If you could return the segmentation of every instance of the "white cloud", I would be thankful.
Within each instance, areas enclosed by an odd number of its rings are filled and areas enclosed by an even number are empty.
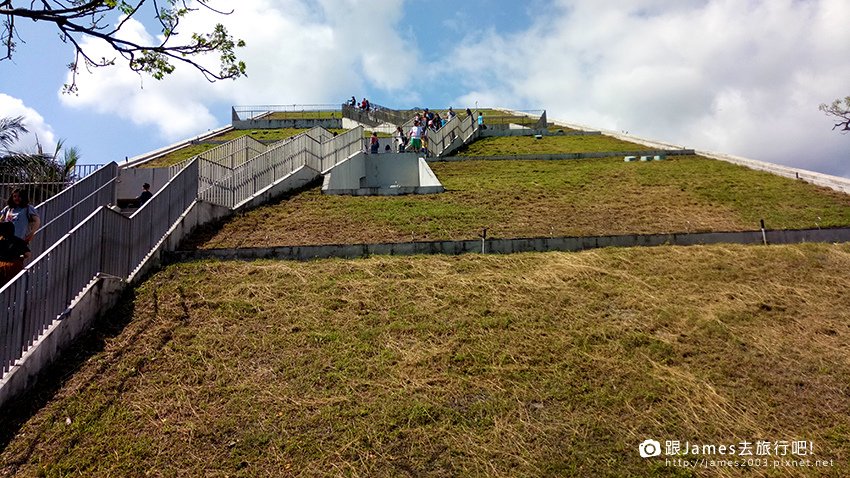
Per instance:
[[[506,37],[491,33],[462,47],[443,68],[452,69],[461,76],[478,78],[474,92],[461,98],[521,108],[546,107],[551,117],[618,130],[703,149],[716,150],[850,176],[850,165],[846,165],[850,138],[829,131],[832,123],[817,110],[817,104],[848,95],[846,79],[850,77],[850,59],[843,50],[850,41],[845,19],[850,18],[850,4],[844,0],[699,0],[637,0],[629,2],[564,0],[526,31]]]
[[[52,128],[36,110],[26,106],[22,100],[2,93],[0,93],[0,111],[5,118],[12,118],[20,116],[24,118],[23,124],[28,129],[29,133],[20,136],[17,142],[11,146],[11,150],[23,152],[35,152],[37,148],[37,144],[40,144],[45,152],[52,152],[55,146],[55,136]]]
[[[83,74],[78,78],[79,96],[62,95],[61,101],[68,105],[117,115],[139,124],[155,125],[164,139],[173,140],[186,137],[217,125],[215,116],[208,108],[217,103],[231,105],[271,104],[340,103],[353,94],[358,94],[369,84],[388,91],[402,88],[412,73],[417,57],[410,53],[413,49],[393,30],[401,17],[401,2],[391,0],[371,1],[360,0],[322,1],[318,5],[302,0],[254,0],[240,3],[233,14],[226,17],[201,9],[181,22],[181,32],[209,31],[214,23],[224,23],[233,37],[246,40],[247,46],[237,53],[247,64],[248,76],[235,81],[221,81],[211,84],[189,65],[179,65],[174,73],[161,82],[133,74],[124,64]],[[140,23],[130,20],[121,34],[142,40],[151,38]],[[84,46],[111,55],[106,45],[96,41],[86,41]],[[217,66],[216,57],[202,60],[211,70]]]

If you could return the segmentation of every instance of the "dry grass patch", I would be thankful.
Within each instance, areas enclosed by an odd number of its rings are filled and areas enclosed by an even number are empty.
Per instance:
[[[695,231],[756,230],[762,217],[771,229],[850,225],[850,196],[801,182],[701,157],[678,157],[664,161],[645,163],[625,163],[616,158],[561,161],[468,161],[431,164],[433,169],[448,191],[440,195],[389,197],[322,196],[317,186],[284,199],[280,203],[259,208],[195,238],[194,246],[208,248],[255,247],[285,245],[475,239],[485,226],[492,237],[566,236]]]
[[[129,476],[144,473],[156,476],[690,476],[688,472],[664,466],[663,459],[640,459],[636,445],[648,437],[704,443],[734,443],[761,439],[813,441],[818,459],[835,459],[834,468],[749,469],[746,476],[847,476],[850,426],[850,315],[850,246],[804,245],[759,247],[729,246],[599,250],[574,254],[559,253],[488,256],[379,257],[356,261],[194,263],[169,267],[141,285],[131,306],[132,319],[123,332],[75,373],[53,401],[29,420],[2,453],[3,473],[24,476]],[[698,476],[740,476],[741,469],[698,471]]]

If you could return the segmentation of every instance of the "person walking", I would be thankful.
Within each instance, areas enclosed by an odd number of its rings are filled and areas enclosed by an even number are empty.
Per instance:
[[[420,122],[416,120],[410,130],[409,135],[411,147],[414,151],[418,153],[422,147]]]
[[[15,235],[15,226],[10,222],[0,222],[0,287],[8,282],[23,269],[24,261],[30,257],[31,253],[27,243],[22,239]]]
[[[25,189],[14,189],[7,202],[7,206],[0,210],[0,222],[9,222],[13,224],[15,236],[23,240],[28,244],[33,238],[36,232],[41,227],[41,219],[34,207],[29,204],[28,194]]]
[[[402,127],[398,126],[396,131],[397,151],[398,153],[402,153],[407,145],[407,138]]]
[[[373,132],[370,139],[370,153],[373,154],[378,154],[379,150],[379,143],[378,136],[377,132]]]
[[[143,192],[139,196],[136,201],[139,208],[143,206],[153,195],[150,190],[150,183],[143,183]]]

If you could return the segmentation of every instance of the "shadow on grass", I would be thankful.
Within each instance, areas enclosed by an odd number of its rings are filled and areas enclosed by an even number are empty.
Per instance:
[[[25,393],[6,404],[0,411],[0,453],[2,453],[15,438],[26,423],[55,398],[57,394],[74,374],[81,370],[88,360],[103,351],[109,340],[120,335],[134,316],[135,291],[128,287],[115,307],[107,311],[94,321],[90,329],[61,354],[58,359],[39,375],[34,386]],[[121,359],[123,351],[112,355],[98,366],[98,375]],[[40,437],[34,437],[30,442],[25,459],[29,459]],[[15,467],[15,463],[5,463],[4,466]],[[44,431],[49,428],[40,428]]]

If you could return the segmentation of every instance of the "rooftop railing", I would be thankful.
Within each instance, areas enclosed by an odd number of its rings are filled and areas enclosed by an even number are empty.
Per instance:
[[[269,120],[280,119],[311,119],[334,118],[341,118],[340,106],[336,104],[295,104],[291,105],[254,105],[232,106],[232,119],[236,121],[243,121],[259,119]]]

